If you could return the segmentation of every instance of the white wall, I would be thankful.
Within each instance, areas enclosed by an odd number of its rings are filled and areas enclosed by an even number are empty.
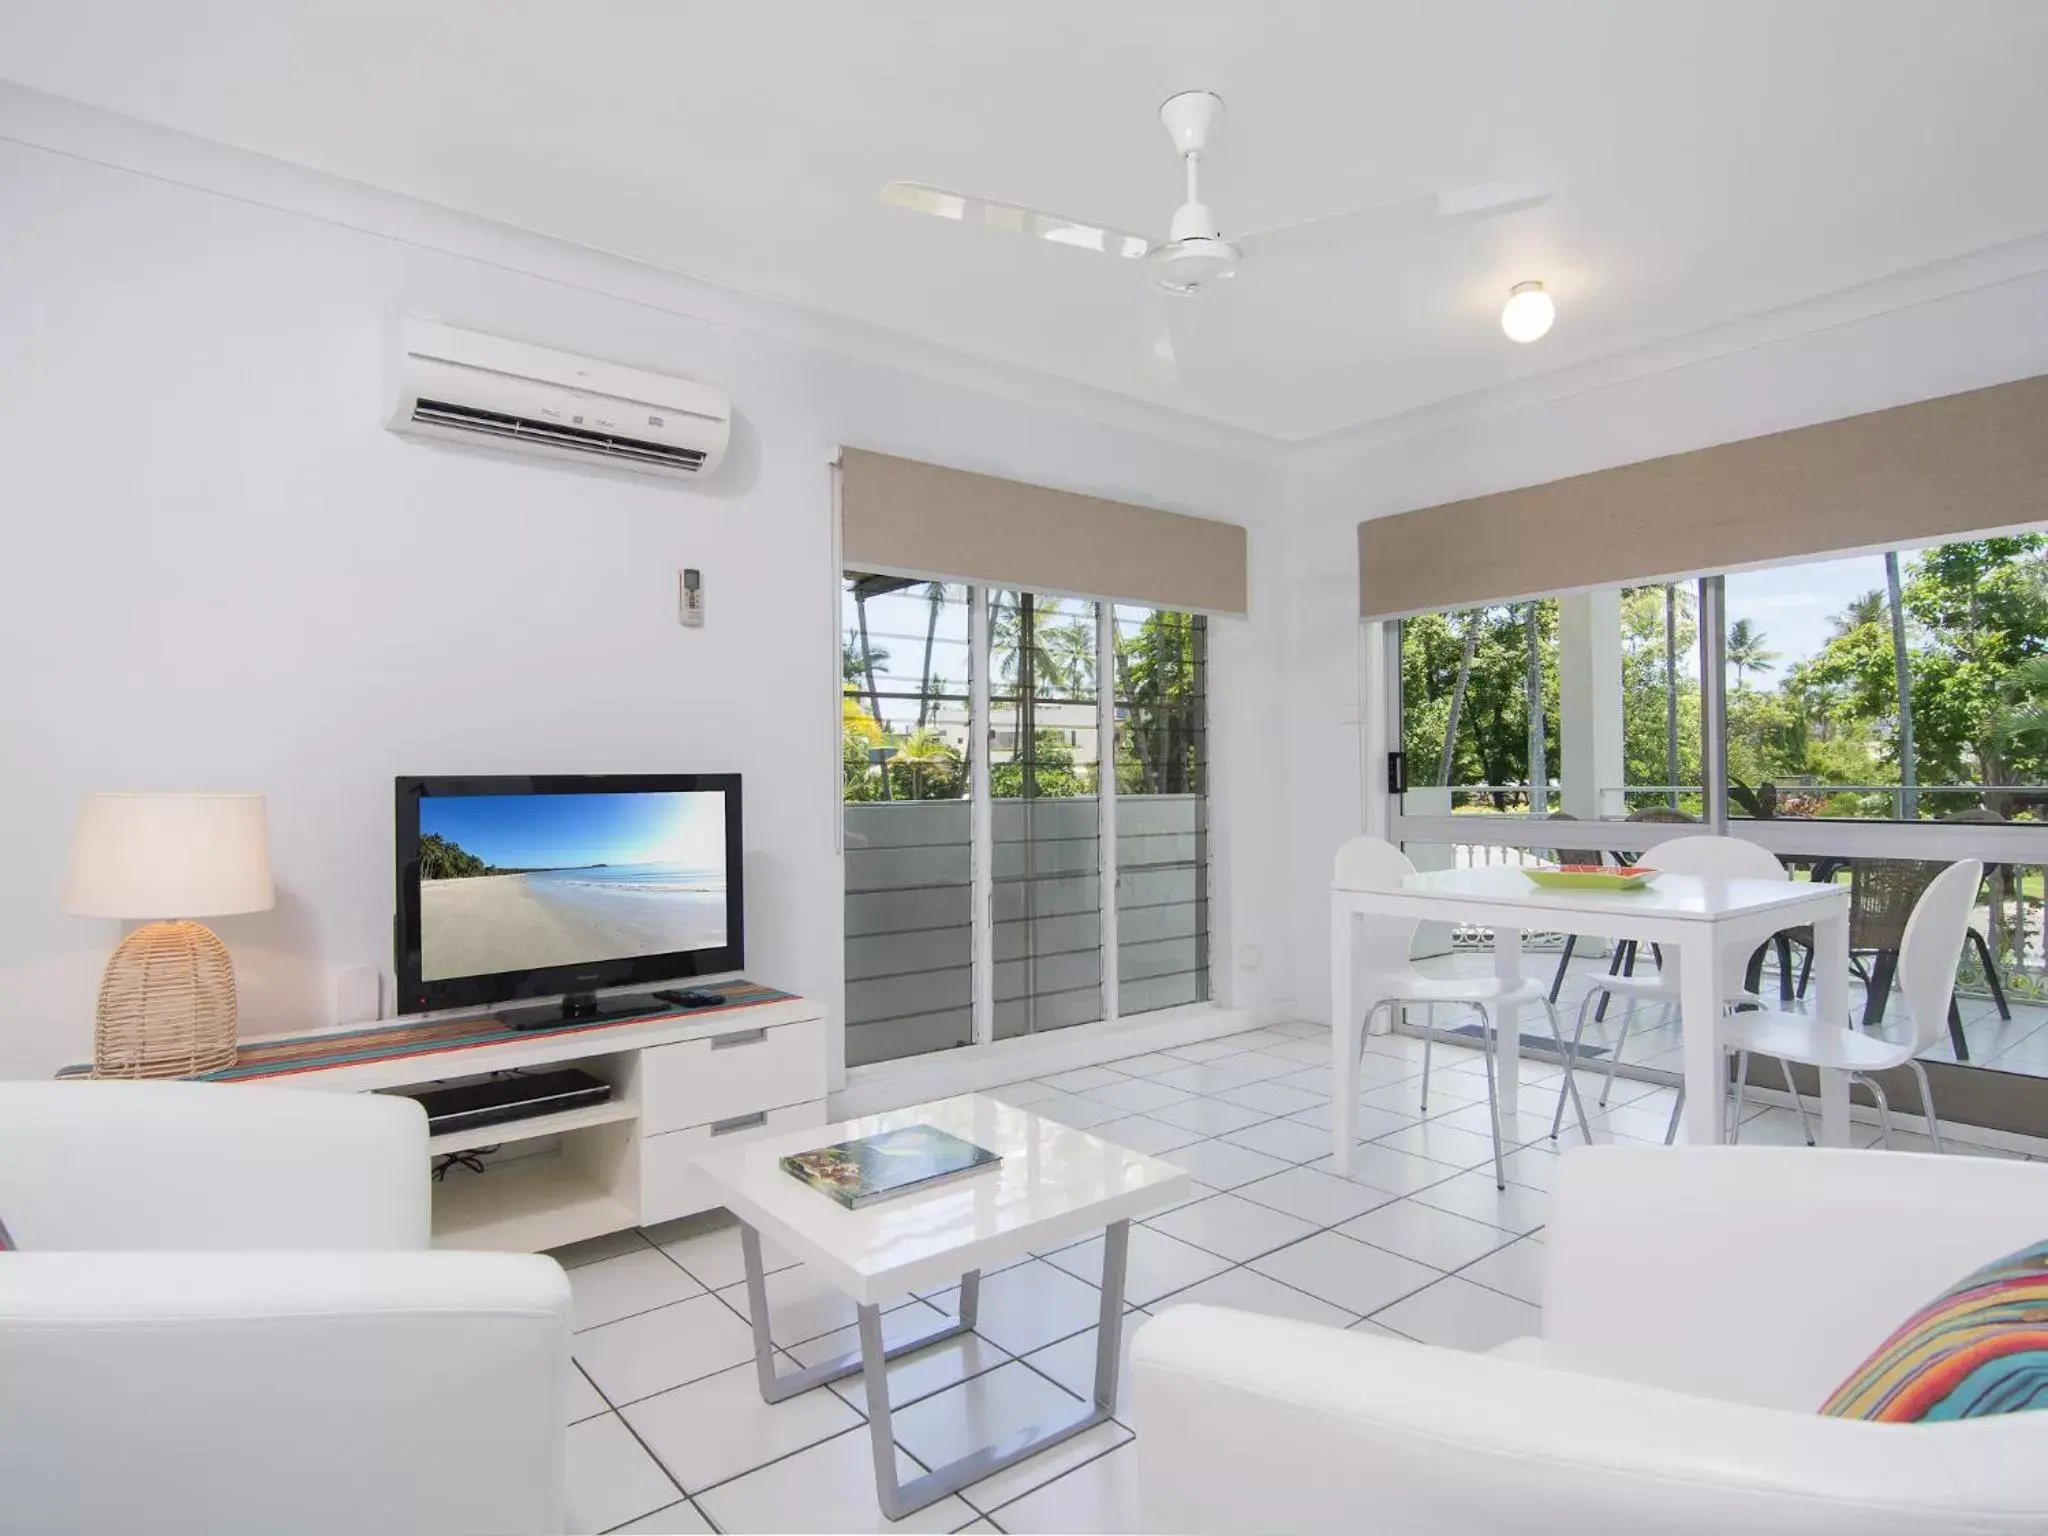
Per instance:
[[[0,617],[0,780],[6,864],[0,879],[0,1075],[38,1074],[88,1053],[93,987],[118,925],[62,916],[57,897],[76,798],[91,788],[254,788],[270,796],[277,910],[218,922],[239,968],[244,1033],[328,1023],[337,969],[391,964],[391,780],[395,774],[735,770],[746,776],[749,973],[830,1000],[840,988],[841,882],[836,852],[837,626],[827,454],[839,441],[1234,519],[1252,525],[1253,616],[1214,624],[1219,994],[1245,1004],[1289,996],[1284,809],[1271,783],[1283,722],[1285,500],[1270,456],[1143,420],[983,369],[970,388],[943,357],[886,365],[796,341],[817,317],[773,316],[679,279],[69,108],[51,118],[44,147],[21,143],[19,95],[0,104],[15,142],[0,142],[0,503],[6,555]],[[726,470],[702,488],[425,443],[383,430],[379,395],[387,323],[408,308],[544,344],[703,378],[732,392],[740,421]],[[704,570],[709,623],[695,632],[674,621],[676,570]],[[1227,958],[1244,942],[1264,946],[1259,970],[1235,973]]]
[[[1300,739],[1290,791],[1291,903],[1297,997],[1307,1017],[1329,1017],[1327,889],[1330,855],[1377,811],[1384,779],[1376,758],[1362,774],[1358,729],[1343,722],[1354,709],[1385,712],[1377,687],[1361,699],[1356,524],[1365,519],[2048,372],[2048,272],[2009,270],[2048,263],[2048,248],[2036,242],[1915,278],[1918,289],[1982,281],[1986,285],[1927,296],[1895,292],[1848,296],[1822,307],[1818,327],[1772,341],[1752,322],[1692,347],[1691,360],[1636,359],[1649,372],[1633,377],[1624,361],[1582,371],[1580,380],[1546,379],[1524,392],[1528,403],[1476,402],[1470,411],[1447,410],[1304,450],[1292,468],[1289,600],[1292,724]],[[1903,302],[1908,307],[1863,314],[1877,302]],[[1798,328],[1777,316],[1779,331]]]

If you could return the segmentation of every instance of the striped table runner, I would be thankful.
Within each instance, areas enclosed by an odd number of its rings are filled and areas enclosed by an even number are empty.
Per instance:
[[[376,1061],[444,1054],[638,1025],[668,1015],[652,1014],[632,1018],[583,1022],[569,1021],[541,1028],[513,1030],[491,1015],[390,1023],[243,1043],[234,1066],[199,1075],[197,1080],[226,1082],[271,1079]],[[741,980],[703,985],[702,990],[719,994],[724,1000],[716,1007],[674,1011],[697,1019],[714,1018],[728,1011],[789,999],[794,995]],[[89,1063],[61,1068],[59,1079],[90,1077]]]

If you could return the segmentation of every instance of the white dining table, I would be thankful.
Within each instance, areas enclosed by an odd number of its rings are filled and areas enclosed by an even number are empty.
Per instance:
[[[1689,1143],[1722,1141],[1727,1079],[1716,1036],[1724,955],[1735,949],[1745,958],[1778,931],[1810,923],[1814,934],[1814,1007],[1819,1017],[1848,1024],[1848,891],[1838,885],[1661,874],[1648,886],[1627,892],[1540,887],[1514,865],[1417,872],[1393,887],[1331,886],[1335,1168],[1348,1175],[1356,1142],[1358,1073],[1365,1008],[1377,996],[1372,976],[1356,976],[1353,943],[1357,921],[1378,918],[1469,924],[1493,929],[1495,974],[1511,982],[1522,977],[1522,938],[1527,933],[1573,933],[1653,943],[1678,970],[1686,1090],[1685,1123]],[[1518,1108],[1520,1007],[1496,1009],[1498,1102],[1504,1119]],[[1821,1142],[1832,1147],[1849,1145],[1848,1075],[1837,1071],[1820,1072]],[[1376,1033],[1391,1027],[1391,1007],[1374,1020]]]

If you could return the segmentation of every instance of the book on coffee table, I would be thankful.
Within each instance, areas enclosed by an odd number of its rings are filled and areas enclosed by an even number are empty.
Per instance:
[[[781,1168],[847,1208],[857,1210],[874,1203],[934,1187],[970,1175],[1002,1162],[1001,1156],[928,1124],[918,1124],[781,1157]]]

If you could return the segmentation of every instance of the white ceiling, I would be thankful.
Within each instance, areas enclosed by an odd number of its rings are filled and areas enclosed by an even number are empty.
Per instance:
[[[13,0],[0,10],[0,73],[31,87],[701,277],[1292,440],[1562,368],[2048,229],[2048,3],[2038,0],[1340,0],[1034,0],[1030,4],[625,0]],[[1153,384],[1142,369],[1141,265],[957,226],[880,205],[885,180],[921,180],[1145,231],[1162,227],[1179,198],[1178,167],[1154,113],[1161,98],[1192,86],[1219,91],[1228,107],[1203,190],[1229,233],[1496,178],[1552,176],[1559,192],[1545,209],[1284,270],[1250,271],[1202,307],[1177,386]],[[1546,280],[1560,307],[1552,336],[1529,348],[1506,342],[1495,318],[1511,282]]]

